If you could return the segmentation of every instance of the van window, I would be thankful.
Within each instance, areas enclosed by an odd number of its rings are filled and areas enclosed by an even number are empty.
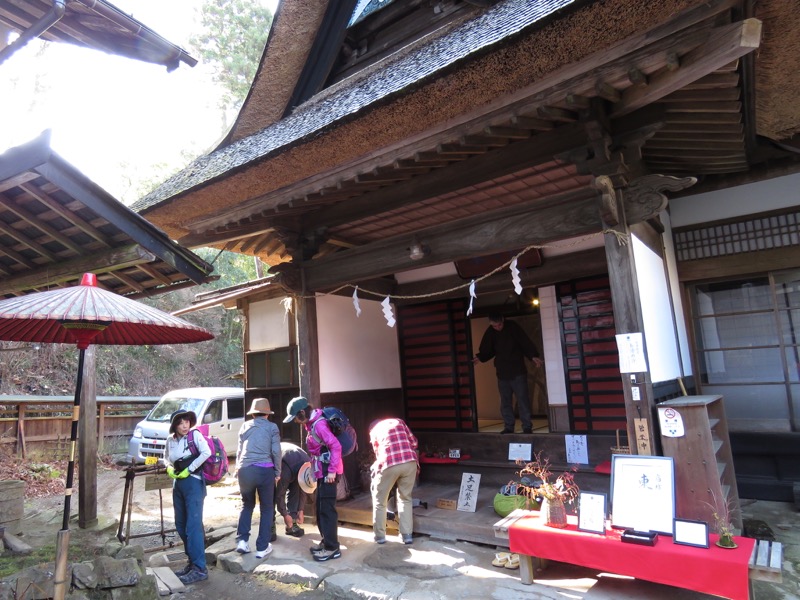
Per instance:
[[[171,397],[161,400],[147,416],[147,421],[165,422],[169,422],[171,415],[176,411],[180,409],[191,411],[197,415],[202,408],[204,400],[195,398]]]
[[[244,417],[244,398],[229,398],[227,401],[227,415],[228,419],[236,419]]]
[[[204,423],[213,422],[218,422],[222,420],[222,404],[223,400],[219,399],[218,400],[214,400],[210,403],[208,408],[205,413],[203,420]],[[209,414],[211,416],[210,421],[208,418]]]

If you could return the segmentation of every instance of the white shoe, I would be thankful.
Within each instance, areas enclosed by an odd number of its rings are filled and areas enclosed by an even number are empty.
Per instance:
[[[248,542],[244,540],[240,540],[237,545],[236,551],[241,554],[245,554],[250,552],[250,550]]]
[[[257,557],[256,558],[260,559],[264,558],[270,554],[271,554],[273,549],[271,544],[268,544],[267,548],[263,550],[257,551],[255,555]]]

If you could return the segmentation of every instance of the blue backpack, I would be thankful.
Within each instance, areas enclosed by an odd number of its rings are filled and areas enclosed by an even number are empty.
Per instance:
[[[334,407],[322,407],[323,417],[327,422],[332,433],[336,437],[340,444],[342,457],[347,456],[358,450],[358,446],[356,432],[346,415],[339,409]],[[311,433],[316,441],[322,444],[321,438],[315,433],[316,421],[312,426]]]

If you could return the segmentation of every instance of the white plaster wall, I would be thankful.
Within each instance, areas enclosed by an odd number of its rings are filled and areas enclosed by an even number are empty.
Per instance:
[[[289,346],[289,321],[281,299],[270,299],[251,303],[249,307],[248,327],[249,331],[249,350],[266,350]]]
[[[672,302],[680,354],[680,359],[684,376],[692,375],[691,355],[687,330],[687,315],[682,303],[681,286],[677,272],[677,263],[674,247],[671,220],[668,213],[664,211],[661,215],[661,221],[665,228],[662,238],[667,269],[669,286]]]
[[[673,227],[677,227],[724,219],[800,205],[800,174],[794,174],[769,180],[717,191],[669,200],[669,210]]]
[[[556,291],[554,286],[546,286],[538,289],[540,303],[539,307],[540,311],[548,401],[548,405],[567,405],[567,397],[564,367],[563,351],[558,314]]]
[[[380,302],[359,298],[362,314],[357,318],[351,297],[329,295],[317,297],[317,322],[320,364],[320,393],[377,389],[401,388],[401,382],[399,348],[396,328],[389,328],[385,319]]]
[[[653,383],[670,380],[681,376],[674,320],[664,264],[661,258],[651,250],[635,236],[631,236],[644,324],[644,333],[647,347],[649,372]]]

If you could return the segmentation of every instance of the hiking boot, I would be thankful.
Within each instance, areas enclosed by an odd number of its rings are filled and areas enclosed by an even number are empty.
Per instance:
[[[203,571],[196,567],[193,567],[191,571],[185,575],[179,577],[179,579],[184,585],[188,585],[203,581],[208,579],[208,575],[207,571]]]
[[[287,536],[298,537],[296,538],[302,537],[305,533],[303,529],[301,528],[295,523],[291,528],[286,528],[285,532]]]
[[[260,550],[256,552],[255,557],[259,559],[263,559],[271,553],[273,549],[271,544],[268,544],[267,548],[263,550]]]
[[[244,540],[239,540],[235,551],[241,554],[245,554],[250,552],[250,550],[248,542]]]
[[[319,544],[315,544],[310,547],[309,550],[312,554],[320,552],[324,550],[325,549],[323,541],[318,543]]]
[[[330,550],[328,549],[324,549],[319,552],[314,553],[314,560],[320,562],[327,561],[333,559],[337,559],[341,557],[341,553],[339,549]]]
[[[179,577],[183,576],[187,574],[191,571],[193,567],[192,563],[189,562],[182,568],[180,570],[174,571],[175,575]]]

